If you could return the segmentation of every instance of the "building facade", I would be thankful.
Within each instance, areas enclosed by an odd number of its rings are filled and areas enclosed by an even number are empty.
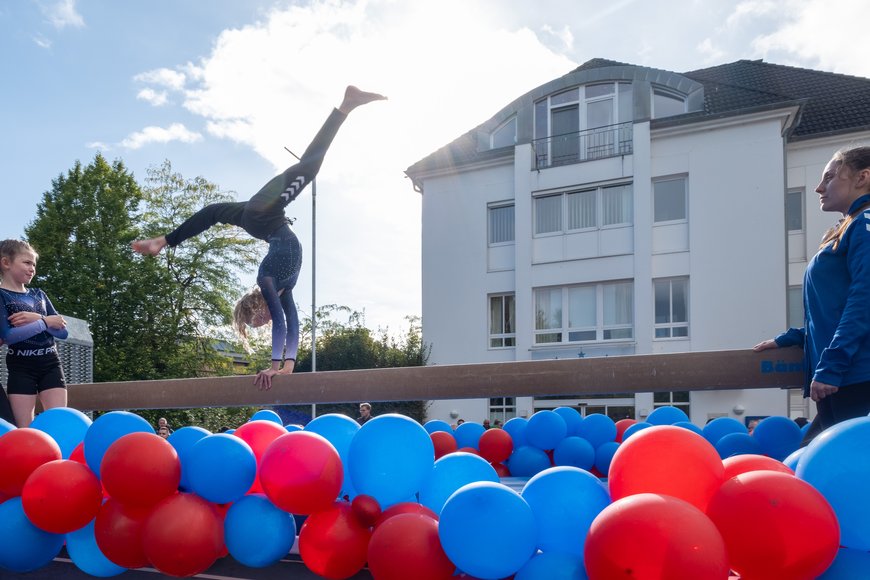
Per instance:
[[[802,326],[801,276],[824,231],[841,216],[821,213],[814,190],[823,168],[837,148],[867,142],[870,132],[870,80],[747,60],[682,74],[596,58],[516,99],[482,124],[406,170],[422,200],[423,339],[432,346],[430,365],[736,349],[745,349],[792,326]],[[432,401],[428,418],[478,420],[528,416],[541,409],[572,405],[585,413],[604,412],[614,418],[643,418],[659,405],[680,405],[697,425],[717,416],[809,416],[813,411],[798,392],[748,389],[744,391],[649,393],[578,397]]]

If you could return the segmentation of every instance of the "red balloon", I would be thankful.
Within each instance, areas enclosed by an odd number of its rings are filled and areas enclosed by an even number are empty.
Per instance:
[[[744,454],[729,457],[723,460],[724,474],[724,480],[726,481],[740,474],[758,470],[774,471],[794,475],[793,470],[779,461],[768,456],[751,454]]]
[[[666,495],[639,493],[616,501],[604,509],[592,523],[584,545],[584,561],[589,578],[613,579],[622,578],[684,580],[713,579],[726,579],[730,575],[725,543],[713,522],[696,507],[680,499]]]
[[[479,450],[473,447],[464,447],[457,450],[460,452],[469,453],[479,456],[480,456],[480,454]]]
[[[46,462],[63,459],[60,448],[53,438],[44,432],[33,428],[20,428],[6,432],[0,439],[0,493],[10,497],[20,496],[25,482],[34,470]]]
[[[245,441],[253,450],[258,466],[265,451],[272,442],[279,437],[287,433],[287,429],[271,420],[253,420],[242,425],[233,432],[233,435],[238,437]],[[248,493],[264,493],[260,479],[259,470],[252,485]]]
[[[154,567],[164,574],[180,577],[192,576],[207,570],[223,552],[224,542],[222,520],[213,505],[196,495],[188,493],[180,493],[165,499],[155,506],[146,521],[143,529],[142,542],[145,554]]]
[[[153,433],[135,432],[123,436],[110,445],[103,457],[100,470],[103,484],[110,495],[125,504],[147,507],[153,506],[165,498],[176,493],[181,478],[181,468],[177,453],[169,442]]]
[[[375,529],[392,517],[401,514],[420,514],[429,517],[437,522],[439,518],[435,512],[429,508],[421,504],[413,502],[401,502],[391,506],[385,510],[374,524]]]
[[[710,501],[708,514],[723,536],[729,554],[731,567],[744,579],[787,578],[791,580],[814,579],[830,566],[837,554],[839,545],[839,526],[834,511],[822,494],[808,483],[788,474],[774,471],[753,471],[738,475],[724,483]]]
[[[350,504],[346,502],[336,502],[331,509],[320,511],[308,517],[299,532],[299,552],[303,561],[310,570],[323,577],[338,580],[350,577],[360,571],[366,562],[368,545],[372,534],[369,528],[362,525],[354,515]]]
[[[37,527],[45,531],[56,534],[65,534],[83,527],[96,517],[102,503],[102,488],[98,479],[86,465],[67,460],[56,460],[41,465],[28,478],[22,490],[22,505],[27,518]]]
[[[497,474],[500,478],[511,477],[510,469],[503,463],[491,463]]]
[[[651,427],[637,432],[620,445],[613,457],[608,477],[611,496],[614,500],[640,493],[664,494],[685,500],[704,512],[711,497],[718,489],[724,479],[724,469],[718,453],[712,445],[700,435],[684,428],[667,425]]]
[[[133,569],[145,566],[149,563],[144,551],[142,543],[142,534],[145,521],[150,511],[146,508],[125,505],[111,497],[104,502],[95,519],[94,533],[97,545],[102,553],[111,561],[120,566]]]
[[[509,433],[501,429],[488,429],[480,437],[478,445],[481,456],[491,463],[500,463],[506,460],[510,455],[513,449],[513,441]]]
[[[382,511],[379,503],[374,497],[363,494],[359,494],[352,500],[351,505],[356,516],[365,527],[372,527],[381,515]]]
[[[416,580],[448,580],[453,577],[455,566],[446,555],[441,545],[438,530],[438,522],[423,514],[399,514],[386,521],[374,531],[368,549],[368,564],[373,577],[379,580],[405,580],[411,576]]]
[[[78,462],[86,465],[86,460],[84,454],[84,445],[82,441],[74,448],[70,455],[69,460]]]
[[[621,419],[615,423],[617,430],[617,435],[615,441],[620,443],[622,442],[624,433],[629,427],[637,422],[635,419]]]
[[[436,432],[429,434],[434,446],[436,460],[447,454],[457,451],[458,446],[455,437],[450,433],[443,431],[435,431]]]
[[[266,495],[278,508],[291,513],[306,515],[330,508],[340,493],[343,477],[343,466],[339,455],[334,446],[322,436],[311,432],[295,431],[283,435],[272,442],[264,453],[259,466],[260,481]]]

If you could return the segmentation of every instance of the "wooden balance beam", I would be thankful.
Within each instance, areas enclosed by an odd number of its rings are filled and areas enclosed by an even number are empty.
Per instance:
[[[445,365],[304,373],[274,377],[272,390],[258,391],[251,375],[181,379],[77,384],[69,386],[69,405],[83,411],[99,410],[260,406],[367,401],[371,402],[592,394],[675,391],[802,387],[804,380],[801,348],[787,348],[756,353],[750,350],[717,351],[454,365]]]

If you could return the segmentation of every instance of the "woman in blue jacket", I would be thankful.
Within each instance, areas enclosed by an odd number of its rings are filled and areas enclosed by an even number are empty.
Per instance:
[[[804,347],[804,364],[806,375],[804,394],[816,402],[818,412],[804,440],[804,445],[823,430],[837,423],[870,413],[870,147],[856,147],[837,152],[826,166],[820,182],[815,191],[819,194],[821,211],[841,212],[844,217],[825,234],[819,250],[809,263],[804,277],[803,294],[805,325],[801,329],[791,328],[786,332],[755,346],[756,351],[779,347],[800,346]]]

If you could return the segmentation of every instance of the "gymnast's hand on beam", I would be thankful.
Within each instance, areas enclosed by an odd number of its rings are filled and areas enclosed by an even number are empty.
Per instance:
[[[292,359],[286,361],[283,368],[279,370],[274,368],[262,370],[258,372],[254,382],[260,390],[267,390],[271,389],[272,383],[272,376],[290,374],[294,371],[295,363]]]

